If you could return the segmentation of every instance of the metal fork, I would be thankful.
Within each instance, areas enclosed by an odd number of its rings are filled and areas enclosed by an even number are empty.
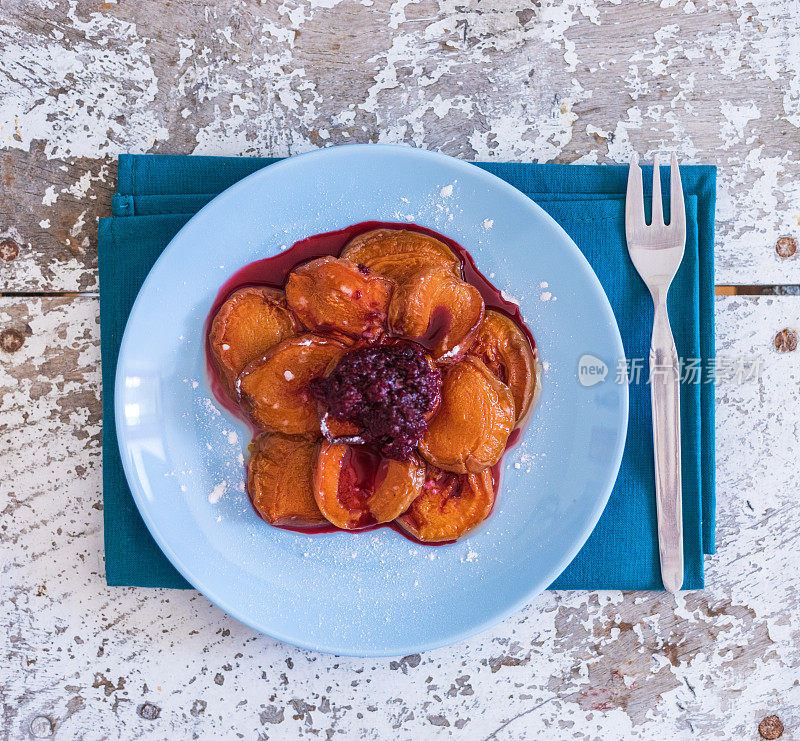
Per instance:
[[[649,359],[659,550],[662,580],[665,588],[674,593],[682,587],[684,573],[683,554],[679,363],[666,305],[667,292],[684,256],[686,228],[683,193],[677,159],[673,152],[671,160],[670,197],[670,224],[664,225],[659,162],[658,157],[654,157],[653,174],[652,218],[649,227],[645,222],[642,174],[635,153],[631,162],[627,186],[625,217],[626,237],[631,260],[650,291],[654,304],[654,321]]]

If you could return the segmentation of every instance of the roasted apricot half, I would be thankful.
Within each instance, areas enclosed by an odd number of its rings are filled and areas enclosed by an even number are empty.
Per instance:
[[[502,382],[509,387],[514,399],[515,411],[515,424],[519,424],[527,414],[535,394],[537,375],[536,363],[533,350],[528,339],[518,325],[510,318],[494,310],[490,310],[485,313],[484,319],[475,337],[469,353],[483,361],[487,368]]]
[[[312,484],[319,445],[307,440],[279,434],[264,434],[254,442],[247,468],[247,489],[254,508],[265,521],[273,525],[300,527],[317,527],[328,523],[317,507]]]
[[[455,474],[429,466],[421,494],[412,502],[408,510],[396,519],[398,524],[421,542],[444,542],[457,540],[480,524],[491,512],[495,497],[491,469],[487,468],[478,473],[470,474]]]
[[[396,288],[389,307],[389,326],[394,333],[415,341],[424,346],[435,360],[442,362],[455,362],[466,352],[483,319],[484,313],[484,303],[479,290],[461,279],[445,268],[440,267],[427,269],[417,273]]]
[[[481,360],[469,356],[448,370],[443,380],[440,405],[431,419],[419,445],[419,450],[425,459],[439,468],[458,473],[475,473],[498,462],[503,453],[515,419],[514,399],[509,388],[495,377]]]
[[[331,257],[322,257],[300,266],[290,274],[286,286],[287,304],[306,328],[315,331],[337,331],[351,336],[362,337],[376,337],[384,326],[394,283],[384,278],[364,273],[352,262]]]
[[[316,334],[305,334],[283,341],[269,350],[260,358],[247,365],[237,379],[237,390],[240,404],[256,425],[263,429],[287,434],[319,436],[320,428],[317,406],[309,388],[310,382],[323,374],[330,363],[344,352],[344,346],[336,341]]]
[[[460,277],[461,261],[446,244],[434,238],[415,231],[398,229],[377,229],[357,236],[349,242],[342,253],[341,257],[357,264],[366,266],[373,273],[391,279],[399,284],[406,282],[412,275],[425,269],[437,267],[445,268],[455,276]]]
[[[270,348],[283,340],[296,334],[301,327],[288,309],[283,291],[262,287],[246,287],[235,291],[221,306],[214,317],[209,332],[209,347],[221,380],[227,393],[235,399],[235,379],[248,363],[261,356]]]
[[[425,475],[425,466],[417,460],[400,461],[383,458],[365,446],[340,445],[324,441],[318,456],[314,479],[314,492],[318,508],[332,524],[342,529],[353,530],[393,520],[408,508],[411,502],[420,494]]]

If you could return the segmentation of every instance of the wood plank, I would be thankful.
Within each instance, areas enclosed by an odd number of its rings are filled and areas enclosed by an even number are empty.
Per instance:
[[[465,738],[687,738],[692,737],[755,738],[757,725],[767,714],[778,714],[791,736],[800,725],[800,562],[796,469],[800,448],[796,427],[800,392],[797,350],[781,353],[774,348],[774,334],[785,328],[800,329],[800,297],[720,296],[716,301],[719,354],[727,358],[761,358],[758,381],[723,380],[717,391],[718,554],[708,560],[708,590],[671,597],[664,594],[608,592],[548,593],[500,626],[453,647],[400,659],[344,659],[295,649],[254,633],[224,614],[195,592],[107,588],[103,583],[98,306],[95,298],[0,299],[0,332],[15,330],[24,343],[13,352],[0,350],[0,417],[1,577],[4,726],[11,738],[26,737],[31,720],[43,714],[53,721],[58,738],[212,738],[293,738],[318,737],[419,739],[463,731]]]
[[[626,162],[634,148],[647,158],[659,148],[676,148],[685,162],[716,162],[720,168],[717,283],[800,284],[800,258],[777,255],[794,252],[800,237],[800,48],[796,32],[800,6],[790,0],[715,1],[536,3],[524,8],[511,2],[454,4],[449,0],[334,0],[322,3],[293,0],[287,3],[185,2],[165,6],[158,0],[116,4],[81,0],[76,3],[6,3],[0,10],[0,53],[2,57],[0,132],[0,235],[4,291],[73,291],[97,289],[95,218],[108,213],[116,153],[127,151],[283,156],[327,145],[371,141],[406,143],[469,159],[575,162]]]

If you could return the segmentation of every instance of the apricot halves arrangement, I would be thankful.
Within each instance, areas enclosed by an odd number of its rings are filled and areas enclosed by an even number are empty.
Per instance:
[[[514,400],[509,388],[495,377],[481,361],[473,357],[467,357],[447,371],[442,388],[442,399],[439,409],[432,419],[420,443],[420,451],[425,459],[442,469],[458,473],[476,473],[497,463],[502,455],[514,423],[515,413]]]
[[[527,338],[516,322],[498,311],[488,310],[470,349],[470,354],[482,360],[486,366],[500,381],[508,386],[514,399],[515,413],[515,422],[517,426],[523,421],[535,397],[538,383],[534,353]]]
[[[287,304],[303,325],[313,331],[337,331],[356,337],[373,337],[380,332],[385,322],[393,286],[391,281],[364,272],[351,262],[330,257],[323,257],[300,266],[290,274],[286,287]]]
[[[317,505],[311,483],[315,467],[319,447],[317,443],[302,439],[275,433],[261,435],[253,445],[247,471],[247,487],[255,509],[265,521],[276,526],[318,527],[327,523]]]
[[[419,540],[425,542],[453,541],[459,538],[485,519],[491,511],[495,499],[492,472],[490,468],[485,468],[479,474],[459,475],[430,468],[421,493],[411,504],[410,508],[396,520],[400,526]]]
[[[234,292],[216,314],[210,329],[209,346],[221,380],[228,393],[233,395],[236,379],[247,364],[281,341],[296,334],[301,327],[292,313],[287,309],[285,299],[281,291],[263,287],[245,287]]]
[[[482,522],[493,508],[497,483],[492,469],[502,457],[513,429],[522,423],[532,404],[537,384],[535,352],[524,330],[514,319],[494,309],[486,310],[481,290],[464,280],[461,258],[442,241],[412,229],[379,229],[361,234],[346,245],[340,257],[322,257],[297,266],[289,275],[283,288],[251,286],[238,289],[218,308],[207,335],[210,359],[226,394],[235,402],[257,430],[247,467],[247,488],[254,507],[263,519],[274,526],[311,529],[331,525],[346,531],[392,522],[420,542],[436,543],[457,540]]]
[[[355,264],[366,266],[372,273],[393,280],[397,285],[401,285],[418,272],[430,268],[445,268],[456,277],[461,277],[461,261],[447,245],[437,239],[414,231],[393,229],[377,229],[355,237],[345,248],[341,257]]]
[[[251,362],[243,369],[236,382],[239,403],[257,426],[264,430],[317,437],[321,434],[316,405],[309,388],[311,381],[323,374],[333,360],[341,356],[345,348],[339,341],[315,334],[305,334],[284,341],[271,348],[261,357]]]
[[[482,321],[484,313],[484,303],[479,290],[451,273],[447,268],[440,267],[421,270],[396,289],[389,308],[389,326],[393,333],[419,342],[425,346],[436,361],[453,362],[461,357],[469,347]]]
[[[350,530],[391,521],[405,512],[421,491],[425,476],[425,467],[417,461],[400,461],[380,457],[365,446],[353,446],[334,444],[326,441],[322,444],[313,478],[314,495],[319,509],[330,522],[340,528]]]

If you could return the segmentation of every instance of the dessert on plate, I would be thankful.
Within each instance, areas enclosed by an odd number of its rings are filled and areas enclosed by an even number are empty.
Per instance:
[[[380,226],[354,235],[339,253],[298,260],[280,285],[246,285],[235,288],[213,311],[207,335],[208,361],[228,405],[247,417],[255,432],[246,471],[247,490],[255,511],[270,525],[314,532],[328,527],[353,531],[390,523],[423,544],[454,541],[471,531],[491,513],[497,492],[499,463],[516,430],[526,422],[536,396],[538,380],[535,344],[519,318],[486,301],[499,293],[471,266],[481,283],[465,279],[467,255],[455,244],[416,227],[392,228]]]

